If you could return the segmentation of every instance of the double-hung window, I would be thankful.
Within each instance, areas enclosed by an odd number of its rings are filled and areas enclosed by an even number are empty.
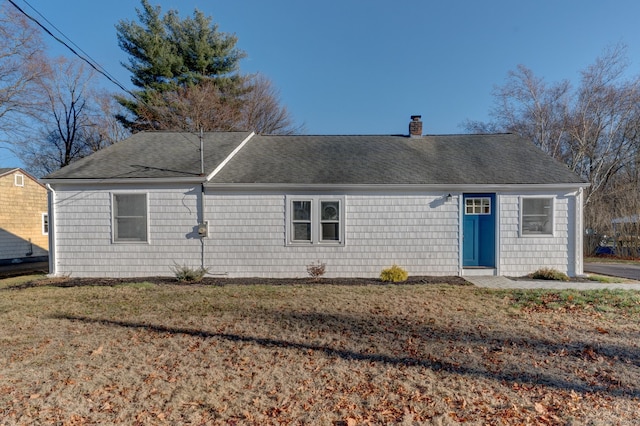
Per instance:
[[[131,193],[119,194],[113,194],[112,200],[113,212],[113,242],[148,242],[148,236],[147,194]]]
[[[328,245],[344,245],[344,197],[306,196],[287,197],[287,245],[305,245],[309,244]]]
[[[521,197],[521,235],[525,236],[548,235],[553,235],[554,207],[553,198],[549,197]]]

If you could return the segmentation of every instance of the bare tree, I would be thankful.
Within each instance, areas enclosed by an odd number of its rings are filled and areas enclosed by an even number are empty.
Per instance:
[[[567,120],[566,128],[568,133],[566,140],[567,162],[571,169],[587,179],[591,185],[585,202],[589,204],[591,196],[607,189],[608,183],[636,157],[639,142],[640,122],[640,78],[636,77],[630,80],[623,79],[627,63],[623,47],[617,46],[608,50],[592,65],[583,71],[581,84],[577,94],[577,99]]]
[[[148,91],[145,102],[138,105],[136,121],[130,121],[129,123],[141,122],[140,129],[130,125],[134,131],[147,129],[151,124],[155,130],[167,130],[196,132],[200,130],[209,131],[225,131],[242,130],[237,125],[241,119],[241,105],[239,99],[235,96],[229,96],[218,86],[214,80],[205,80],[195,85],[181,87],[170,91]]]
[[[519,134],[532,141],[545,152],[556,158],[562,158],[562,144],[565,134],[564,121],[569,109],[570,95],[570,86],[567,80],[550,86],[541,78],[536,77],[531,70],[522,65],[518,65],[517,69],[508,73],[506,83],[502,86],[495,88],[493,94],[496,101],[490,115],[496,120],[490,123],[474,122],[467,122],[465,126],[467,130],[481,133],[508,132]]]
[[[303,127],[295,125],[289,112],[285,106],[281,106],[278,90],[273,85],[271,81],[261,74],[257,74],[247,81],[248,87],[247,92],[243,98],[242,111],[242,127],[256,132],[262,134],[288,134],[301,133]]]
[[[99,136],[96,140],[97,143],[91,144],[91,150],[95,152],[107,146],[114,144],[123,140],[130,136],[131,132],[123,126],[121,122],[116,117],[123,112],[123,107],[117,101],[112,93],[102,91],[93,94],[93,99],[97,107],[97,113],[93,115],[93,121],[96,132]]]
[[[14,141],[21,136],[24,130],[28,128],[25,124],[25,120],[37,114],[41,106],[39,79],[46,70],[44,55],[44,45],[37,30],[25,18],[5,2],[0,8],[0,143],[7,149],[13,150]]]
[[[524,66],[519,66],[517,70],[509,73],[505,84],[494,91],[495,106],[490,113],[495,120],[489,123],[467,121],[466,128],[471,131],[497,130],[516,133],[531,140],[544,151],[563,162],[590,184],[585,197],[585,227],[611,233],[611,219],[640,213],[638,198],[640,147],[640,77],[627,78],[626,73],[628,65],[625,46],[617,45],[608,49],[590,66],[583,71],[577,89],[573,90],[567,81],[549,85]]]
[[[40,89],[45,94],[46,104],[38,117],[40,124],[40,138],[29,137],[23,140],[18,153],[22,160],[36,175],[44,175],[67,165],[117,141],[122,135],[122,130],[114,126],[113,119],[106,116],[103,108],[113,107],[107,100],[92,91],[94,75],[93,71],[87,71],[83,62],[59,58],[50,63],[49,72],[39,80]]]

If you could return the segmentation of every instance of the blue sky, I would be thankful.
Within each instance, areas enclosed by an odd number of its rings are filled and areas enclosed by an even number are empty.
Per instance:
[[[235,33],[239,39],[238,46],[249,55],[241,64],[242,72],[261,72],[273,81],[296,121],[304,124],[308,134],[406,134],[410,114],[423,115],[424,132],[430,134],[461,133],[463,120],[488,120],[494,86],[503,84],[508,71],[522,63],[549,82],[565,79],[578,82],[580,71],[593,62],[606,47],[619,42],[627,44],[632,73],[637,75],[640,62],[640,3],[636,0],[525,0],[406,0],[326,0],[313,2],[297,0],[154,0],[165,11],[173,8],[188,17],[196,7],[213,18],[223,32]],[[25,0],[13,0],[32,14],[27,2],[126,86],[131,87],[128,72],[119,64],[127,59],[117,44],[115,25],[121,19],[134,20],[138,0],[87,1],[83,0]],[[16,165],[17,160],[0,149],[0,168]],[[45,36],[53,55],[70,55],[64,48]],[[114,92],[119,89],[104,79],[100,83]]]

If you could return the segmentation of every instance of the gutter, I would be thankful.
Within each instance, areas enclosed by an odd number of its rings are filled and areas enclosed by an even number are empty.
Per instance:
[[[150,178],[115,178],[93,179],[86,178],[74,179],[59,179],[53,178],[40,180],[46,184],[66,184],[70,185],[77,184],[127,184],[154,183],[165,184],[169,183],[176,184],[194,184],[201,183],[203,179],[200,175],[196,177]]]
[[[556,191],[560,190],[575,191],[588,187],[589,183],[539,184],[342,184],[338,183],[334,184],[282,183],[219,183],[205,182],[204,185],[208,188],[222,191],[227,190],[231,191],[244,190],[279,190],[302,191],[396,191],[410,191],[480,192],[519,191],[525,190],[530,191]]]

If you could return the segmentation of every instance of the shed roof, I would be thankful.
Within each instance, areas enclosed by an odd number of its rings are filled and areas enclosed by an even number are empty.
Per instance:
[[[399,135],[255,135],[220,170],[212,179],[210,183],[225,184],[400,184],[555,184],[564,183],[579,184],[585,182],[564,165],[544,153],[529,141],[512,134],[485,134],[481,135],[431,135],[413,138]],[[45,179],[103,179],[196,177],[200,175],[200,164],[198,135],[174,132],[142,132],[51,174]],[[213,132],[204,134],[205,175],[210,175],[250,134],[245,132]]]

